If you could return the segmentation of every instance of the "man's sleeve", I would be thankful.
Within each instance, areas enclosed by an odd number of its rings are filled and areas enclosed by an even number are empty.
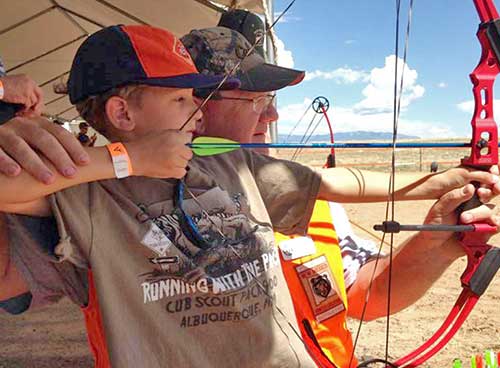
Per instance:
[[[37,307],[57,302],[64,296],[68,296],[72,301],[81,306],[87,305],[87,273],[85,269],[80,269],[68,262],[60,262],[53,252],[59,241],[59,237],[55,219],[51,217],[47,218],[38,218],[26,216],[11,216],[7,216],[10,253],[15,266],[24,279],[30,289],[31,299],[27,306],[28,296],[23,295],[18,298],[13,298],[8,301],[4,301],[4,310],[15,310],[19,313],[23,311],[20,306],[29,307]]]
[[[264,155],[248,152],[250,161],[250,166],[272,222],[274,229],[285,234],[304,234],[307,230],[321,182],[321,174],[313,169],[295,162],[277,159]]]

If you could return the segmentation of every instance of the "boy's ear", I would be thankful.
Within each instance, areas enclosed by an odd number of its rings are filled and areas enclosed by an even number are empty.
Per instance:
[[[132,131],[135,127],[135,123],[131,117],[130,110],[130,106],[126,100],[121,97],[117,96],[111,96],[106,102],[105,107],[105,111],[108,118],[111,124],[118,130],[128,131]]]

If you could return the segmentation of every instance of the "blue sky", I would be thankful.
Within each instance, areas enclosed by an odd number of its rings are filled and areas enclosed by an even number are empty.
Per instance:
[[[279,133],[288,133],[316,96],[323,95],[329,99],[332,107],[328,113],[336,131],[368,130],[379,131],[392,131],[392,97],[394,74],[394,54],[395,0],[298,0],[276,27],[277,36],[282,43],[279,48],[278,63],[307,71],[306,80],[297,86],[286,88],[278,93],[280,120],[278,126]],[[411,134],[426,138],[470,137],[470,122],[472,114],[472,86],[468,76],[479,61],[480,45],[475,35],[479,19],[472,0],[416,0],[414,5],[407,61],[404,77],[405,83],[399,129],[400,133]],[[402,0],[400,41],[401,59],[404,42],[408,1]],[[275,13],[279,14],[288,4],[289,0],[275,0]],[[302,134],[311,117],[307,116],[295,133]],[[318,133],[327,133],[327,127],[318,128]]]

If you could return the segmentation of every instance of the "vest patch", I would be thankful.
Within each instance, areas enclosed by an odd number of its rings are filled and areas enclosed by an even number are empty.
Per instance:
[[[307,256],[312,255],[316,253],[316,247],[313,240],[309,237],[297,237],[285,240],[284,240],[279,243],[279,247],[281,251],[282,255],[285,260],[293,260]]]
[[[326,257],[323,255],[295,267],[296,271],[304,289],[315,318],[319,322],[323,321],[345,311],[345,306],[340,297],[340,293],[336,284],[329,266]]]

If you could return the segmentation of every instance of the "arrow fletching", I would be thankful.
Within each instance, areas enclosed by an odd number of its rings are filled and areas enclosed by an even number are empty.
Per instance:
[[[201,136],[195,138],[190,145],[193,151],[193,153],[199,156],[208,156],[221,154],[233,151],[240,148],[241,146],[239,143],[228,139],[217,137],[209,137]]]

